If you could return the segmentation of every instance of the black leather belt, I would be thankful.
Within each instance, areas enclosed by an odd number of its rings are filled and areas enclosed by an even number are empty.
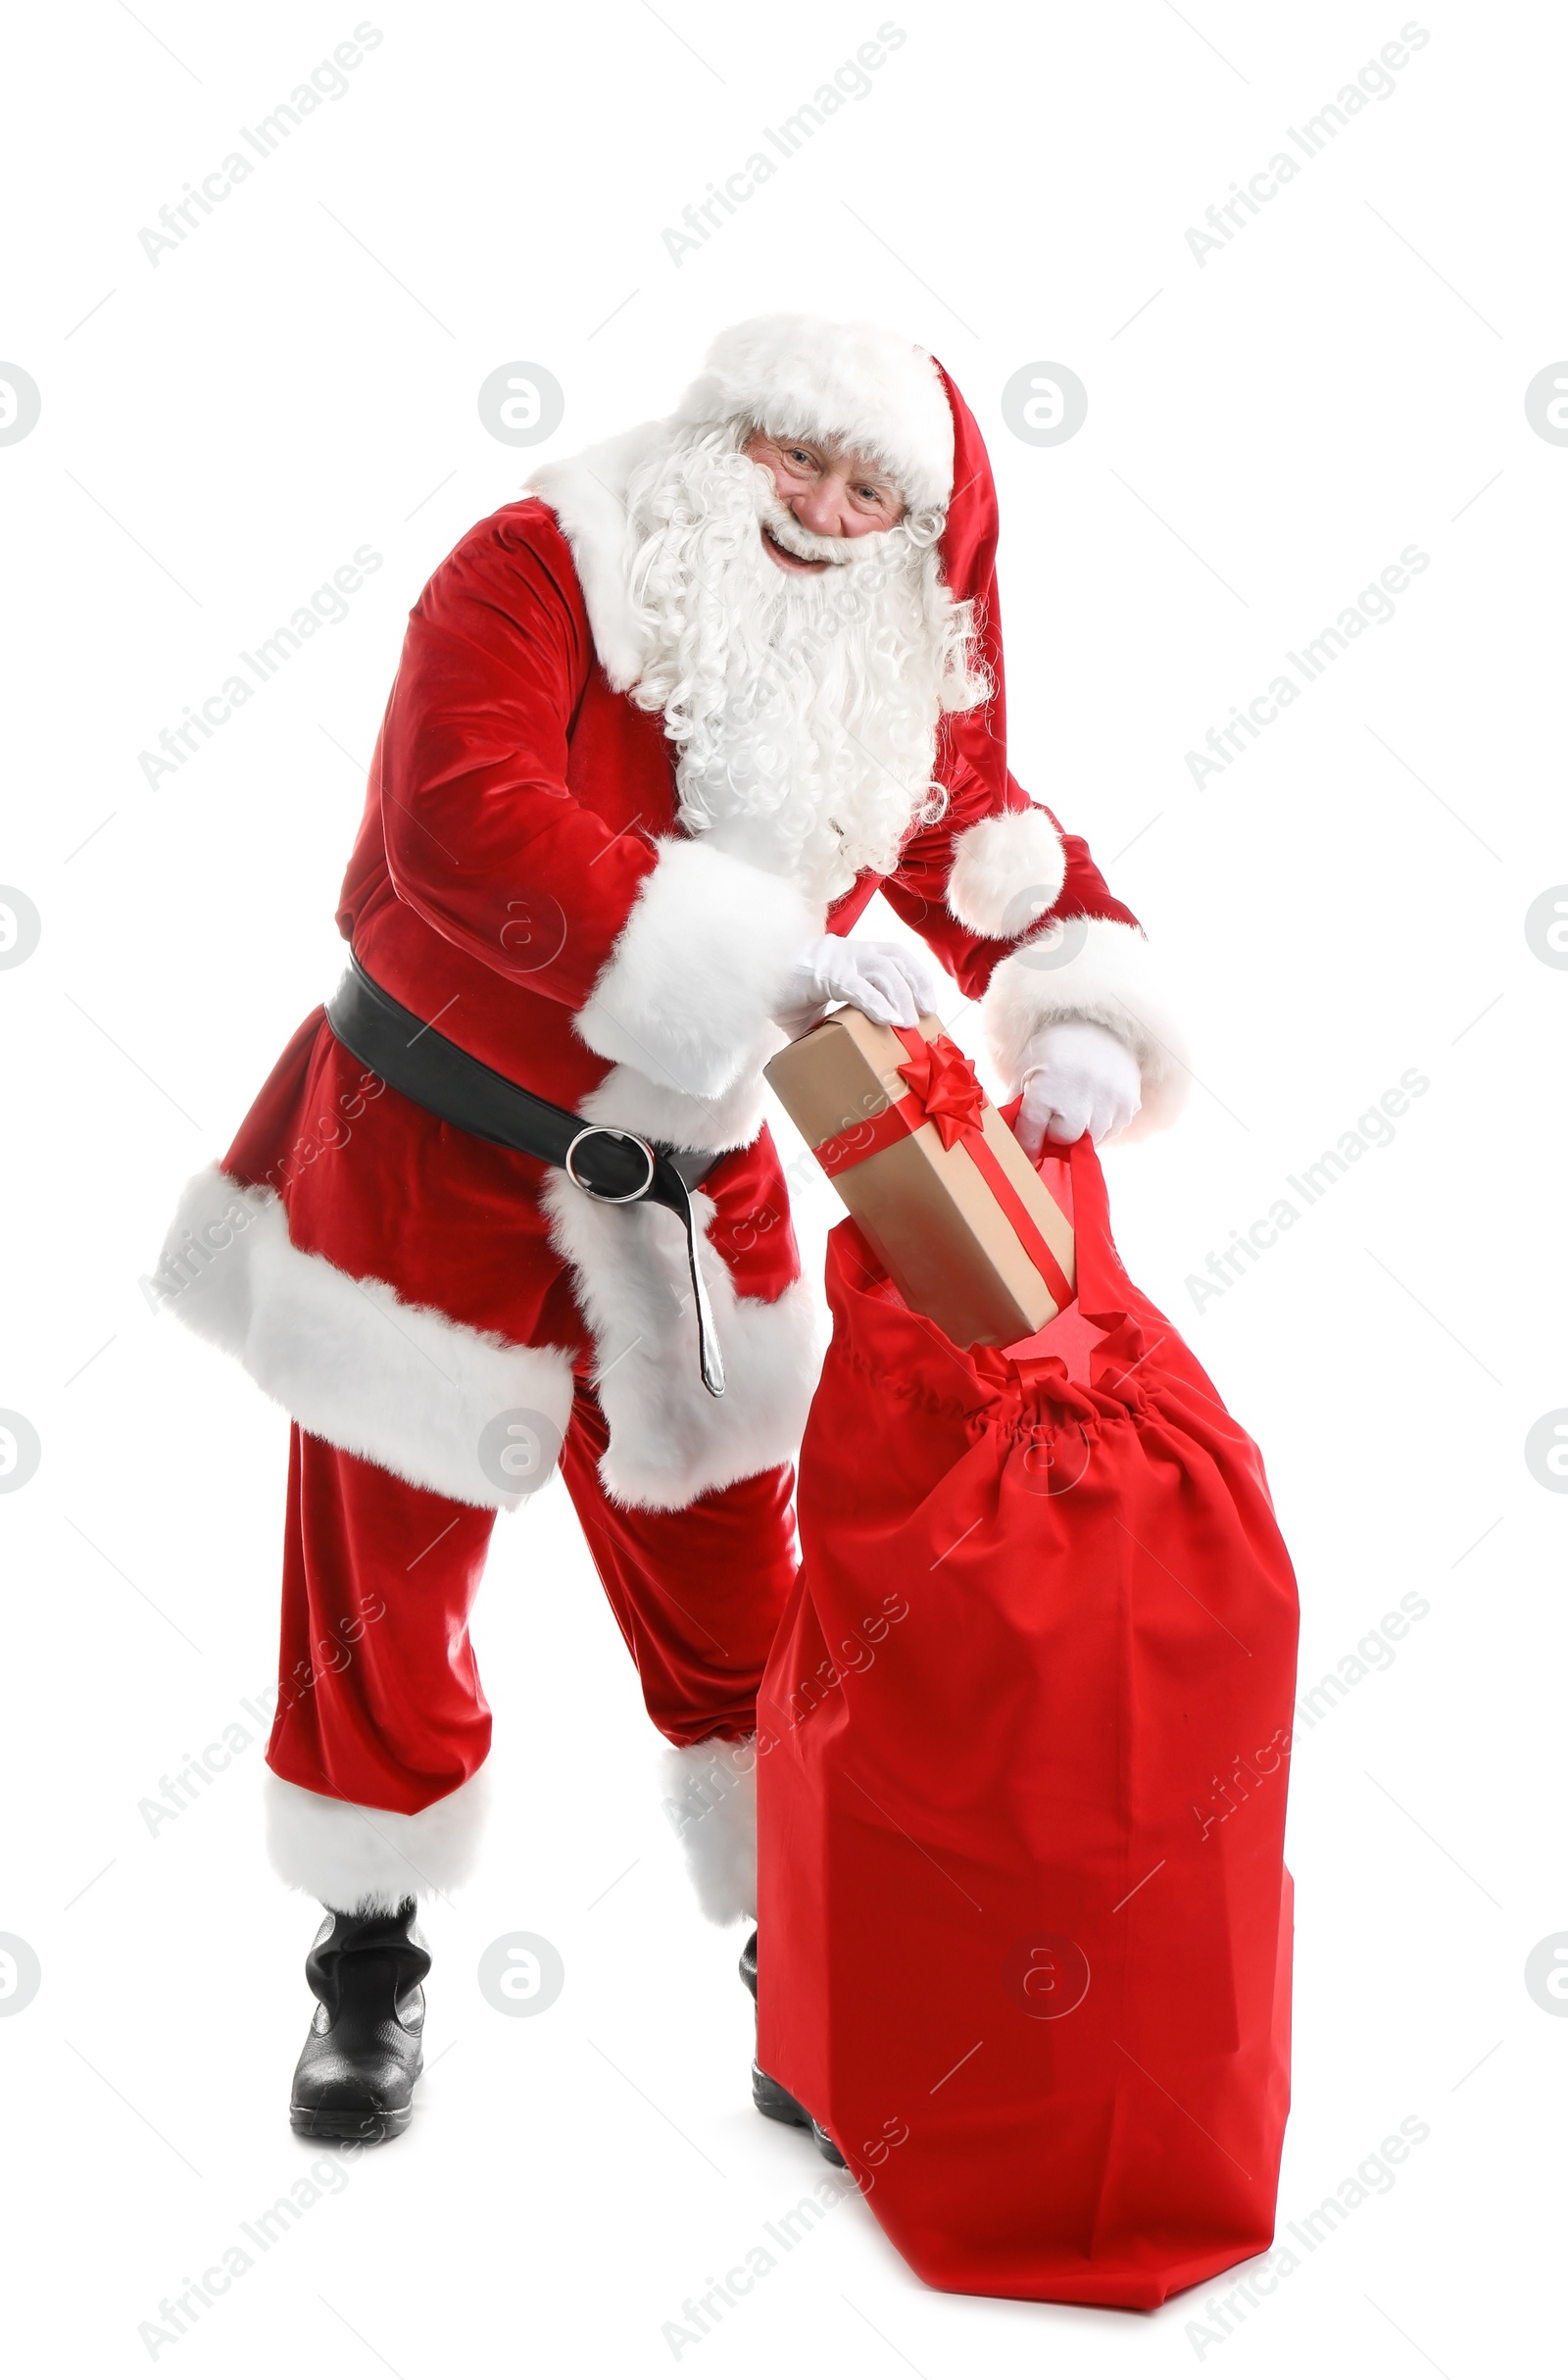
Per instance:
[[[393,1088],[461,1130],[561,1168],[581,1193],[608,1204],[653,1203],[672,1212],[683,1224],[698,1325],[702,1384],[714,1398],[725,1394],[724,1369],[709,1296],[698,1259],[698,1230],[690,1195],[717,1161],[716,1153],[677,1151],[616,1126],[586,1123],[581,1116],[525,1089],[471,1056],[380,989],[352,955],[347,974],[324,1010],[332,1031],[353,1056]]]

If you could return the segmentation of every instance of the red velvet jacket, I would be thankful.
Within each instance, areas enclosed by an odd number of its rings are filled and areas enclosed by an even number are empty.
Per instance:
[[[683,1145],[727,1151],[707,1180],[712,1295],[731,1386],[720,1403],[699,1387],[674,1219],[654,1209],[601,1210],[533,1161],[468,1138],[367,1076],[315,1012],[291,1042],[221,1165],[190,1185],[159,1281],[182,1319],[235,1354],[303,1425],[406,1476],[478,1504],[516,1500],[483,1473],[474,1449],[497,1412],[523,1409],[564,1427],[574,1366],[594,1369],[612,1433],[606,1483],[627,1503],[667,1507],[790,1458],[814,1377],[814,1305],[800,1277],[784,1181],[761,1113],[760,1062],[778,1042],[769,1020],[789,960],[824,920],[795,887],[678,829],[672,749],[658,719],[635,708],[616,526],[603,500],[642,451],[633,437],[540,477],[546,493],[506,507],[468,532],[413,608],[337,917],[372,978],[478,1059],[562,1105]],[[950,797],[943,818],[911,835],[882,891],[985,1014],[996,1063],[1012,1073],[1030,1033],[1053,1016],[1091,1016],[1123,1035],[1143,1062],[1146,1105],[1158,1104],[1170,1066],[1140,983],[1143,938],[1075,837],[1064,836],[1008,774],[995,580],[996,501],[979,432],[950,382],[958,448],[944,560],[950,585],[975,600],[997,693],[985,709],[945,722],[938,771]],[[1020,967],[1014,951],[1051,917],[1082,918],[1059,965]],[[829,930],[850,930],[878,887],[867,875],[830,912]]]

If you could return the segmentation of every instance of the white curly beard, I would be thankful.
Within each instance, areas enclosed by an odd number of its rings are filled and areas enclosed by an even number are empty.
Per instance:
[[[939,816],[946,797],[932,776],[940,713],[973,707],[989,690],[970,663],[971,608],[956,603],[941,577],[937,549],[942,514],[909,515],[892,529],[850,540],[811,537],[778,502],[770,474],[739,451],[751,425],[738,421],[686,436],[634,475],[627,493],[633,556],[629,590],[650,656],[630,696],[644,711],[661,712],[675,746],[681,821],[735,856],[794,879],[813,900],[832,901],[865,868],[888,873],[911,825]],[[809,576],[783,571],[766,554],[760,529],[764,520],[801,555],[829,559],[829,569]]]

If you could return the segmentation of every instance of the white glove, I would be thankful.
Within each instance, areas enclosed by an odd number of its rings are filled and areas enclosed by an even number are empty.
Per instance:
[[[1097,1144],[1111,1133],[1124,1131],[1141,1107],[1141,1078],[1137,1059],[1117,1036],[1098,1023],[1075,1020],[1047,1025],[1035,1034],[1028,1046],[1021,1074],[1023,1101],[1014,1124],[1015,1135],[1029,1158],[1038,1160],[1044,1141],[1072,1142],[1087,1130]]]
[[[879,1023],[914,1026],[920,1015],[934,1013],[941,995],[940,977],[922,952],[903,944],[824,935],[807,944],[793,964],[776,1012],[776,1021],[795,1037],[818,1020],[827,1004],[843,1001]]]

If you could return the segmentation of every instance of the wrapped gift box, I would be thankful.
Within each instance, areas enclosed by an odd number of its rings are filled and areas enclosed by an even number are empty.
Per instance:
[[[931,1016],[916,1030],[882,1026],[845,1008],[771,1059],[765,1075],[909,1307],[933,1319],[957,1346],[1007,1346],[1042,1329],[1074,1296],[1073,1227],[984,1093],[968,1060]]]

